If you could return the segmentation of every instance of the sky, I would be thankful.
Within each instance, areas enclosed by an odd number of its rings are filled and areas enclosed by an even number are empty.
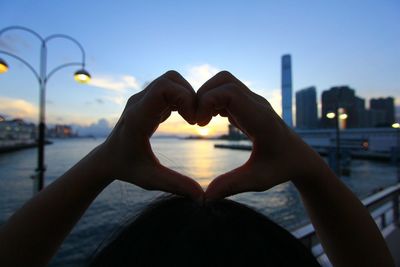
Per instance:
[[[293,95],[297,90],[310,86],[316,86],[319,100],[322,91],[338,85],[348,85],[356,90],[357,95],[366,99],[391,96],[396,97],[396,105],[400,106],[400,1],[390,0],[284,1],[176,1],[102,1],[0,0],[1,15],[0,29],[13,25],[25,26],[34,30],[44,37],[57,33],[66,34],[78,40],[86,50],[86,67],[93,79],[89,85],[77,84],[72,77],[77,68],[71,67],[58,71],[49,81],[46,94],[46,119],[49,124],[74,124],[83,133],[107,131],[115,124],[129,96],[142,90],[146,84],[171,69],[178,71],[197,89],[208,79],[221,70],[228,70],[245,83],[252,90],[266,98],[280,115],[281,111],[280,82],[280,64],[281,56],[288,53],[292,55],[293,79]],[[31,72],[21,63],[5,55],[0,54],[8,63],[10,70],[0,76],[0,113],[10,118],[19,117],[37,123],[39,93],[38,84]],[[34,37],[21,31],[11,31],[0,36],[0,50],[11,52],[30,62],[34,67],[38,66],[40,44]],[[63,63],[81,61],[81,51],[69,40],[55,39],[48,43],[48,71]],[[160,126],[156,134],[199,134],[199,127],[189,125],[175,113]],[[227,120],[217,117],[207,126],[210,136],[227,132]]]

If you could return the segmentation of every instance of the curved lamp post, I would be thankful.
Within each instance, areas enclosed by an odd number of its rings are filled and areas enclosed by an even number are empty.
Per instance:
[[[79,70],[74,73],[74,79],[80,83],[86,83],[90,80],[91,76],[85,69],[85,52],[82,45],[76,40],[68,35],[60,34],[54,34],[44,38],[36,32],[28,28],[19,26],[11,26],[0,30],[0,37],[6,32],[13,30],[21,30],[30,33],[39,39],[41,45],[40,52],[40,67],[38,71],[30,64],[20,57],[12,53],[6,51],[0,50],[0,54],[4,54],[21,62],[32,71],[39,84],[40,97],[39,122],[38,151],[38,157],[37,168],[36,170],[34,191],[37,192],[43,188],[44,184],[44,175],[46,168],[44,162],[45,128],[46,130],[45,119],[45,102],[46,86],[49,79],[58,71],[64,68],[72,66],[80,66]],[[70,62],[60,65],[49,71],[47,71],[47,43],[54,39],[65,39],[77,45],[81,52],[82,57],[80,62]],[[0,57],[0,73],[6,72],[9,68],[8,64]]]
[[[329,119],[335,119],[336,139],[336,173],[340,178],[341,173],[340,150],[341,150],[340,145],[340,120],[346,120],[349,116],[345,113],[343,113],[343,109],[336,107],[334,112],[328,112],[325,116]]]

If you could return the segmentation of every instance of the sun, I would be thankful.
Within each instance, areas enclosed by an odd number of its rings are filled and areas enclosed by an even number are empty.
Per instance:
[[[207,127],[201,127],[203,128],[198,128],[197,131],[200,136],[208,136],[210,132],[211,129]]]

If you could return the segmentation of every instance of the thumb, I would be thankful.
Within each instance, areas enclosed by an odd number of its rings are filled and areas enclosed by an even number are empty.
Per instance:
[[[253,172],[246,164],[242,166],[231,171],[221,175],[216,178],[211,182],[206,190],[205,195],[206,200],[213,200],[220,199],[236,194],[243,192],[249,191],[253,191],[256,189],[252,183]]]
[[[192,198],[192,199],[202,201],[204,194],[202,187],[194,180],[177,172],[165,167],[166,166],[159,165],[156,169],[153,175],[155,179],[153,179],[154,182],[153,189],[167,192]]]

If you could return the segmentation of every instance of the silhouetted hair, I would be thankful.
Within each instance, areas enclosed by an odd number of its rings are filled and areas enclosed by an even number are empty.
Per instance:
[[[91,266],[200,266],[314,266],[320,266],[307,248],[287,231],[273,222],[263,215],[244,205],[230,200],[220,200],[201,204],[186,198],[175,196],[155,202],[147,208],[133,221],[126,226],[104,247],[94,257]]]

